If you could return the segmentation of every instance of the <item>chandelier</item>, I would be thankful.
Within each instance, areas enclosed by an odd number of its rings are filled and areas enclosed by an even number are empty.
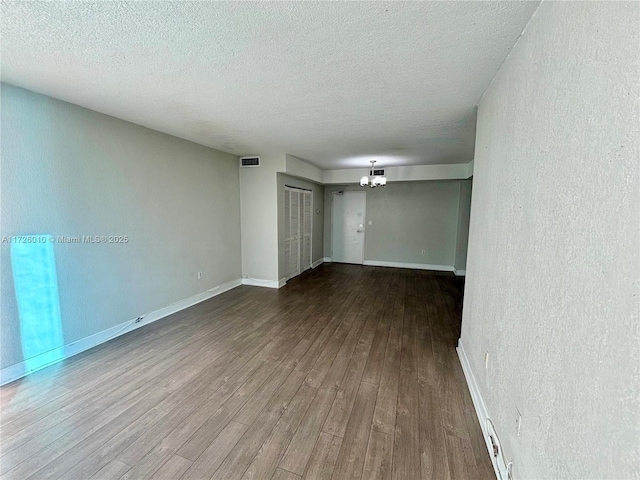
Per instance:
[[[385,186],[387,182],[386,178],[383,174],[385,170],[375,170],[374,165],[377,161],[371,161],[371,167],[368,176],[363,176],[360,181],[360,184],[362,187],[367,186],[374,188],[378,186]]]

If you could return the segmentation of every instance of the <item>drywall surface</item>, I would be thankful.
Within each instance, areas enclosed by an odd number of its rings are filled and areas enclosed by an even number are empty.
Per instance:
[[[128,236],[128,242],[116,244],[54,244],[64,344],[75,341],[240,277],[240,216],[238,162],[237,157],[25,90],[2,83],[1,123],[1,237],[30,234],[50,234],[54,236]],[[13,284],[9,243],[2,243],[1,326],[1,368],[23,361],[18,312]],[[197,271],[202,271],[202,280],[197,278]]]
[[[242,228],[242,273],[244,277],[262,281],[278,282],[278,225],[277,172],[286,170],[286,154],[261,154],[261,162],[260,167],[240,167],[241,224]]]
[[[460,193],[458,217],[458,223],[456,247],[455,260],[454,266],[457,271],[464,271],[466,266],[469,226],[471,203],[472,180],[460,181]]]
[[[506,454],[514,465],[514,479],[635,479],[640,469],[640,347],[639,336],[640,142],[639,120],[640,4],[635,2],[543,2],[479,105],[466,286],[461,341]],[[521,436],[516,431],[516,406],[522,414]],[[485,351],[489,352],[489,369],[483,366]]]
[[[323,171],[307,162],[294,156],[287,154],[286,157],[286,171],[287,173],[296,177],[305,178],[319,184],[323,184]]]
[[[448,266],[453,267],[455,256],[458,219],[459,181],[434,181],[423,182],[388,183],[386,187],[364,188],[357,185],[341,186],[325,186],[325,209],[324,248],[326,257],[331,257],[331,209],[333,192],[344,190],[362,190],[366,191],[365,261],[400,262]]]
[[[391,166],[386,165],[383,159],[381,163],[376,164],[376,168],[383,168],[386,176],[389,182],[425,181],[440,180],[452,180],[467,179],[473,175],[473,161],[466,163],[435,165]],[[322,171],[322,183],[327,184],[335,184],[340,185],[356,183],[357,185],[364,174],[365,176],[370,168],[369,160],[366,158],[356,160],[360,167],[358,168],[329,170]]]
[[[324,186],[294,177],[282,173],[278,173],[278,190],[277,194],[278,202],[278,244],[279,278],[286,278],[286,268],[284,251],[285,245],[284,192],[285,194],[285,185],[312,191],[313,206],[312,209],[313,214],[312,227],[312,262],[322,259],[324,255],[323,249],[324,233]]]

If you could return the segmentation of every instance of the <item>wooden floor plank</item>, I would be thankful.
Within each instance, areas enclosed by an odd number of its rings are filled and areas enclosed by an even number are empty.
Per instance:
[[[361,478],[364,463],[371,429],[373,413],[375,408],[377,387],[367,382],[361,382],[354,405],[353,411],[350,416],[344,435],[342,445],[337,459],[332,478],[336,480]]]
[[[320,435],[317,442],[314,447],[313,451],[303,478],[309,480],[330,480],[332,476],[342,441],[342,438],[331,435],[323,432]]]
[[[123,463],[117,460],[113,460],[106,465],[90,478],[89,480],[119,480],[125,473],[131,469],[129,465]]]
[[[384,434],[373,429],[371,431],[366,454],[362,477],[363,480],[391,480],[392,476],[393,435]]]
[[[417,361],[416,357],[417,343],[415,310],[413,303],[413,299],[409,298],[406,307],[403,328],[400,373],[398,392],[396,422],[394,437],[393,473],[392,478],[398,480],[409,478],[419,478],[420,474],[418,390]]]
[[[231,421],[210,445],[204,451],[185,473],[181,480],[199,480],[211,477],[213,473],[217,470],[229,453],[245,433],[249,427],[239,422]]]
[[[321,389],[314,399],[305,418],[297,430],[291,443],[280,463],[280,467],[286,470],[297,474],[302,475],[310,457],[315,443],[320,433],[323,424],[335,398],[336,392],[334,389]]]
[[[348,369],[337,393],[334,402],[325,422],[323,427],[323,431],[336,436],[343,437],[356,397],[368,356],[370,345],[364,343],[359,345],[351,358]]]
[[[393,315],[389,331],[384,361],[379,386],[376,409],[375,408],[373,423],[376,430],[389,435],[393,435],[395,429],[397,398],[400,369],[400,359],[402,340],[402,327],[404,319],[404,315],[399,313],[404,311],[404,298],[398,298],[395,302],[395,311],[398,313]]]
[[[291,403],[263,444],[244,474],[242,478],[246,480],[258,478],[270,478],[275,471],[283,452],[287,447],[305,413],[316,394],[317,390],[304,384],[298,391]]]
[[[149,480],[174,480],[182,478],[183,474],[190,468],[192,462],[178,455],[174,455],[169,458],[169,460],[151,476]]]
[[[300,480],[300,476],[288,471],[278,468],[274,474],[271,478],[271,480]]]
[[[240,479],[251,463],[260,448],[282,416],[287,411],[304,379],[304,373],[293,370],[271,400],[257,416],[255,421],[251,424],[248,431],[229,454],[212,478],[216,480]]]

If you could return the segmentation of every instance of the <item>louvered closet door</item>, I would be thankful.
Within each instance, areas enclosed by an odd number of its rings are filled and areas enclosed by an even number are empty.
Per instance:
[[[311,192],[305,192],[301,194],[301,240],[300,244],[301,256],[300,270],[303,271],[307,270],[311,268],[312,258],[311,248],[312,248],[311,238],[312,206],[312,196]]]
[[[290,226],[291,222],[290,215],[291,217],[290,199],[291,193],[289,189],[285,189],[284,204],[285,242],[284,249],[284,253],[285,269],[287,280],[290,276],[290,269],[289,264],[290,260],[291,240],[290,232],[291,228]]]
[[[312,192],[286,187],[285,190],[285,247],[284,256],[286,264],[285,269],[288,280],[311,268],[312,260]]]
[[[294,190],[290,190],[290,237],[290,241],[288,270],[289,274],[287,278],[291,278],[300,274],[300,198],[301,196],[299,192]]]

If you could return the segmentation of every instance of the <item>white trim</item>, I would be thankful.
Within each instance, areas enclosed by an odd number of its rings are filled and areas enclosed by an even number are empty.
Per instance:
[[[27,365],[27,361],[23,361],[0,370],[0,385],[4,385],[73,356],[105,342],[149,324],[225,292],[241,285],[241,281],[237,279],[223,284],[196,295],[187,298],[142,316],[141,320],[137,324],[135,319],[120,324],[63,346],[58,349],[59,356],[55,360],[31,369]],[[38,357],[29,359],[31,364]],[[51,355],[50,351],[41,355]]]
[[[466,270],[462,270],[454,269],[454,272],[456,276],[466,276]]]
[[[451,266],[442,265],[424,264],[412,263],[396,262],[392,262],[369,260],[365,260],[363,264],[367,266],[374,266],[389,267],[411,269],[427,270],[442,271],[453,272],[455,269]]]
[[[242,285],[254,286],[272,288],[276,289],[280,288],[286,284],[286,278],[274,281],[274,280],[259,279],[255,278],[242,278]]]
[[[332,263],[332,258],[330,257],[324,257],[323,260],[324,263]]]
[[[315,268],[324,263],[325,259],[321,258],[312,263],[311,267],[314,268]]]
[[[497,479],[506,478],[506,470],[504,478],[500,474],[500,470],[497,461],[493,455],[492,446],[487,429],[487,420],[489,417],[484,401],[482,397],[466,354],[461,341],[459,339],[458,344],[456,349],[472,400],[485,442],[494,470]]]

